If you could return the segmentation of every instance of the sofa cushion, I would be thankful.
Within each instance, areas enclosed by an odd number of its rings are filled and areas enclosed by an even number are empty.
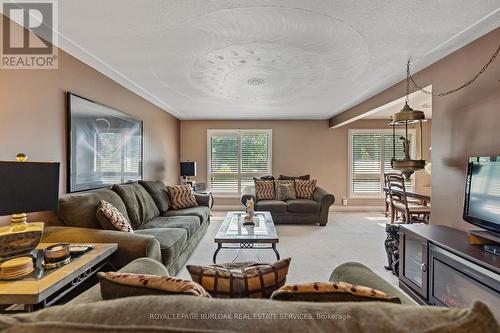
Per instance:
[[[295,199],[293,200],[289,200],[287,201],[288,209],[289,212],[298,213],[318,213],[319,215],[320,209],[320,204],[317,202],[313,200],[307,199]]]
[[[200,222],[200,224],[203,223],[209,219],[210,215],[210,210],[208,207],[204,206],[196,206],[198,207],[184,208],[186,209],[170,210],[168,211],[164,214],[162,216],[172,217],[177,216],[195,216],[199,218]]]
[[[125,266],[121,268],[118,272],[132,273],[141,274],[150,274],[158,276],[168,276],[170,275],[165,266],[160,262],[151,258],[146,257],[142,257],[134,260]],[[65,304],[76,304],[91,303],[103,300],[101,293],[100,285],[96,284],[84,292],[80,294]]]
[[[101,199],[96,214],[97,219],[103,229],[108,230],[116,230],[124,232],[129,232],[133,233],[132,227],[127,219],[122,215],[118,209],[106,201]]]
[[[273,213],[286,213],[287,211],[287,204],[285,201],[275,200],[260,200],[255,203],[255,210],[258,211],[269,211]]]
[[[114,206],[126,219],[130,221],[125,204],[124,203],[118,194],[109,189],[100,189],[91,191],[63,195],[59,200],[59,206],[57,214],[62,220],[66,226],[86,228],[102,229],[97,219],[96,214],[97,209],[101,200],[105,200]]]
[[[201,266],[193,265],[187,265],[186,267],[191,276],[192,280],[202,285],[213,297],[224,298],[267,298],[277,289],[285,284],[287,274],[291,259],[287,258],[270,264],[264,263],[233,263],[218,265]]]
[[[170,197],[173,209],[181,209],[199,206],[194,195],[193,191],[191,187],[187,185],[176,185],[174,186],[167,186],[167,190]]]
[[[181,216],[165,217],[161,216],[156,218],[141,226],[141,229],[160,228],[180,228],[186,230],[188,234],[188,239],[196,233],[200,226],[200,221],[199,217],[195,216]]]
[[[161,214],[165,213],[171,206],[170,198],[167,191],[165,184],[161,181],[138,181],[147,191],[151,195]]]
[[[290,301],[328,302],[365,302],[369,301],[384,302],[390,302],[399,304],[402,302],[396,297],[390,297],[383,292],[370,287],[354,285],[346,282],[309,282],[301,284],[286,285],[273,292],[270,298],[275,300]]]
[[[275,180],[275,199],[278,200],[283,200],[296,199],[296,194],[295,190],[294,181],[288,180]]]
[[[255,191],[256,195],[256,199],[259,200],[273,199],[275,198],[275,194],[274,181],[268,180],[262,180],[254,179]]]
[[[179,228],[151,228],[149,229],[140,229],[135,231],[136,234],[141,234],[153,236],[159,240],[162,257],[162,262],[166,265],[168,264],[179,255],[186,245],[187,240],[188,238],[186,230]]]
[[[306,180],[310,180],[310,175],[296,176],[292,176],[280,175],[278,178],[278,180],[293,180],[297,179]]]
[[[142,224],[146,223],[154,218],[159,216],[160,212],[153,199],[149,193],[141,185],[136,182],[127,184],[114,185],[112,189],[119,195],[126,205],[130,221],[134,229],[139,228]]]
[[[168,276],[160,276],[145,274],[138,274],[118,272],[99,272],[98,275],[102,296],[104,300],[115,299],[127,297],[154,295],[183,295],[203,297],[211,297],[201,285],[192,281],[180,279]]]
[[[296,179],[295,182],[295,187],[297,198],[308,199],[313,199],[313,195],[316,187],[316,180],[304,180]]]

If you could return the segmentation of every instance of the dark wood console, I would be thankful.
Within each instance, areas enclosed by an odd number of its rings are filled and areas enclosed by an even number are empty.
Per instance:
[[[467,240],[468,236],[466,232],[439,225],[434,225],[413,224],[400,226],[399,286],[416,301],[421,304],[435,305],[451,307],[469,307],[474,301],[478,300],[488,305],[500,321],[500,257],[482,250],[480,245],[470,245]]]

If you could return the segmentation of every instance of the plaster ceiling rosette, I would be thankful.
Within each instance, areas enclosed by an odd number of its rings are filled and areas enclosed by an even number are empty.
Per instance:
[[[220,10],[191,18],[164,31],[149,52],[149,67],[157,79],[167,88],[184,97],[212,103],[241,106],[266,105],[285,103],[301,98],[311,98],[331,93],[333,88],[361,77],[369,60],[368,47],[361,35],[345,23],[330,16],[308,10],[279,7],[245,7]]]

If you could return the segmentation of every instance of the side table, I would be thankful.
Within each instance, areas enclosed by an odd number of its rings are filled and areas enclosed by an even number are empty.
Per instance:
[[[194,191],[195,193],[209,195],[210,197],[210,207],[208,208],[212,209],[214,204],[213,190],[211,189],[207,189],[203,190],[196,190]]]
[[[9,312],[8,308],[12,305],[24,305],[24,311],[30,312],[35,310],[53,305],[62,298],[98,272],[105,266],[109,264],[109,258],[118,248],[117,244],[93,244],[93,249],[77,257],[67,264],[61,267],[50,270],[44,270],[39,277],[29,276],[21,280],[0,281],[0,306],[3,312]],[[49,243],[41,243],[37,248],[42,249],[50,245]]]

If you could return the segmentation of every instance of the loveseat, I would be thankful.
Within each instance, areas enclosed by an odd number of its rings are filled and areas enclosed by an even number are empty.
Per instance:
[[[194,195],[199,206],[189,208],[174,210],[165,186],[161,181],[142,181],[112,186],[114,187],[64,195],[60,198],[57,216],[44,231],[43,242],[104,243],[118,243],[118,250],[111,258],[111,264],[115,267],[120,268],[137,258],[148,257],[163,263],[171,275],[175,275],[183,266],[207,230],[210,219],[209,196],[198,194]],[[104,230],[97,220],[96,213],[100,200],[105,200],[114,206],[131,222],[134,232],[130,233],[113,230]]]
[[[268,211],[271,213],[274,223],[279,224],[312,224],[317,223],[321,226],[325,226],[328,222],[328,216],[329,208],[335,201],[335,197],[320,187],[316,187],[313,195],[313,199],[293,199],[284,201],[280,200],[257,200],[255,190],[255,186],[251,185],[244,188],[242,192],[241,202],[244,206],[247,200],[252,198],[255,203],[255,211]]]
[[[418,306],[398,290],[365,266],[359,263],[347,263],[336,268],[331,275],[330,281],[342,281],[354,284],[367,284],[390,295],[399,297],[403,304],[380,302],[297,302],[262,299],[212,299],[193,296],[137,296],[106,301],[102,301],[99,284],[93,287],[67,304],[38,311],[30,314],[0,315],[0,333],[56,333],[133,332],[140,333],[165,332],[325,332],[384,333],[388,332],[465,333],[495,333],[500,330],[487,305],[477,302],[469,309],[452,309],[440,307]],[[123,268],[121,272],[162,275],[168,275],[166,268],[150,258],[141,258]]]

